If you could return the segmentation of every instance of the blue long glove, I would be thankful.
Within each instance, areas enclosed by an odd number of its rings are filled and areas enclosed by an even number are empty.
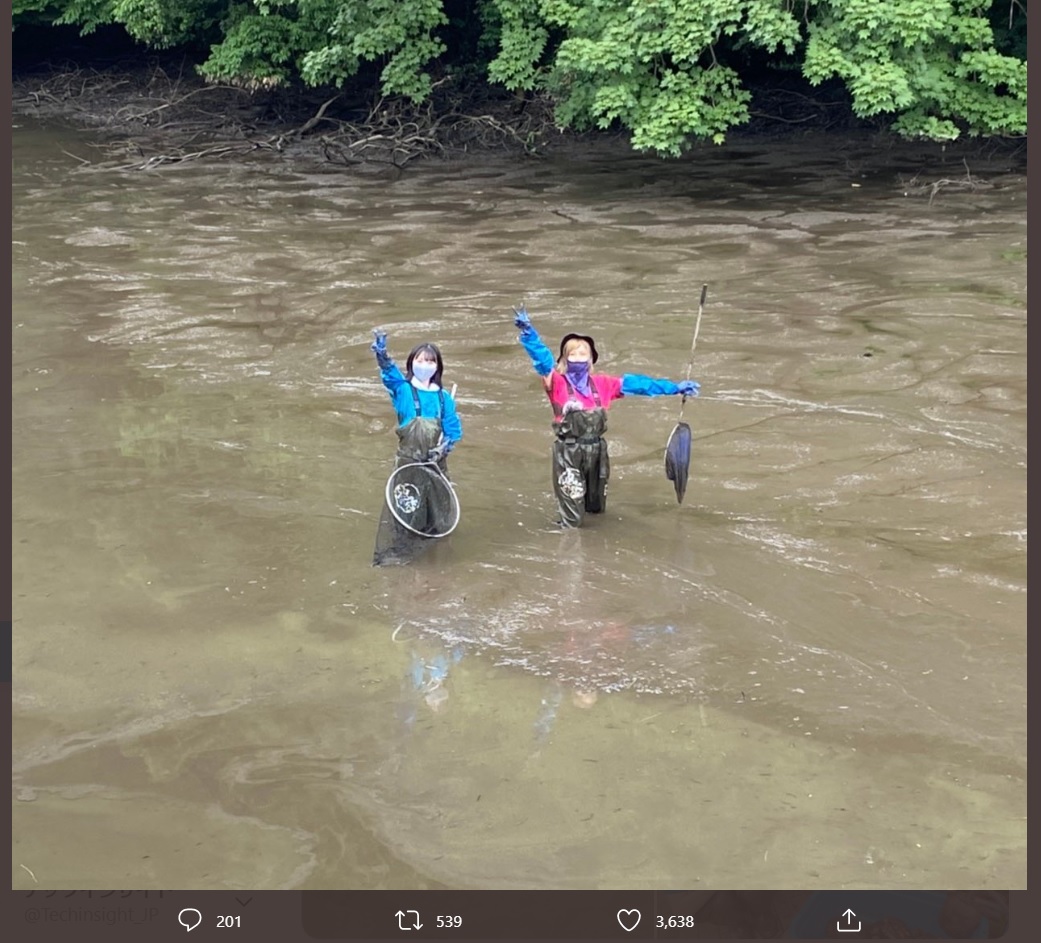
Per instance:
[[[676,383],[670,380],[653,378],[637,374],[623,374],[621,390],[624,395],[636,395],[651,396],[672,395],[697,396],[701,385],[695,380],[686,380]]]
[[[531,323],[530,318],[523,303],[520,307],[513,309],[515,313],[514,324],[520,329],[519,340],[531,359],[534,368],[538,375],[545,377],[552,371],[555,361],[553,354],[546,346]]]
[[[382,368],[388,365],[392,361],[386,349],[387,333],[373,328],[374,341],[370,346],[370,348],[376,356],[378,365]]]
[[[524,303],[519,307],[513,307],[515,315],[514,322],[515,326],[521,330],[523,336],[534,330],[532,325]]]

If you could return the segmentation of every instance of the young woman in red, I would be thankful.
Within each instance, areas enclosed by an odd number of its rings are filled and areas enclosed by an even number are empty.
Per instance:
[[[693,379],[677,382],[634,374],[615,376],[592,372],[598,356],[594,338],[569,332],[561,341],[559,355],[556,359],[536,332],[523,305],[515,310],[514,324],[520,329],[519,340],[531,359],[536,373],[540,376],[554,414],[553,426],[555,435],[552,451],[553,486],[559,510],[559,524],[564,527],[580,527],[586,513],[603,513],[606,507],[606,492],[610,469],[607,441],[603,437],[607,427],[607,410],[612,402],[625,396],[697,395],[701,385]]]

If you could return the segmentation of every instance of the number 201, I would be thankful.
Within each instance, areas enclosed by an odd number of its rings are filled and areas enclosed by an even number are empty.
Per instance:
[[[225,915],[223,916],[218,916],[217,928],[222,928],[241,927],[241,916],[236,915],[236,916]]]

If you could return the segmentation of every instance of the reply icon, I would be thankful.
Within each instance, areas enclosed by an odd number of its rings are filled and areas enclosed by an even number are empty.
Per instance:
[[[178,922],[186,928],[186,932],[190,932],[201,924],[202,920],[202,916],[200,911],[194,908],[183,908],[178,915]]]

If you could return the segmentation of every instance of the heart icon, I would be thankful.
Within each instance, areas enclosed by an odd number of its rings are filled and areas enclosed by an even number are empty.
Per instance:
[[[617,919],[622,928],[630,933],[639,924],[641,917],[640,911],[636,909],[622,909],[617,912]]]

